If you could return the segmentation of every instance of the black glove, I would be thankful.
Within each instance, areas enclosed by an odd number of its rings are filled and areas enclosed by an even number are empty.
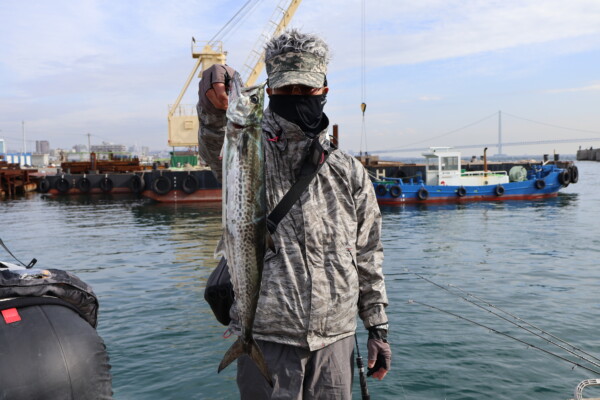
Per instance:
[[[381,380],[391,368],[391,349],[387,340],[388,324],[384,324],[368,328],[369,333],[367,346],[368,350],[368,364],[369,366],[367,376],[373,376]],[[381,368],[385,371],[380,371]]]

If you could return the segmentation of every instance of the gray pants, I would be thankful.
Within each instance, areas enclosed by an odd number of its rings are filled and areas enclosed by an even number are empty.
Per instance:
[[[298,347],[257,340],[273,378],[274,388],[270,387],[253,362],[247,355],[238,359],[237,381],[240,392],[241,400],[308,400],[312,399],[327,400],[350,400],[352,396],[353,366],[354,338],[350,336],[326,347],[312,352]]]

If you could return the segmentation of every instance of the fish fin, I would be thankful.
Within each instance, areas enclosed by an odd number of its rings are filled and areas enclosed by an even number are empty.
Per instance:
[[[225,243],[224,236],[222,236],[219,241],[215,250],[214,254],[214,258],[219,259],[217,258],[225,257],[226,253],[225,248]]]
[[[219,373],[239,357],[246,354],[251,358],[259,370],[272,388],[273,386],[273,382],[262,352],[256,342],[252,339],[247,343],[245,343],[240,336],[236,341],[227,351],[219,365],[218,370]]]
[[[271,387],[273,387],[273,383],[266,361],[260,348],[254,340],[255,339],[251,339],[250,346],[250,357],[254,362],[263,376],[267,381]]]

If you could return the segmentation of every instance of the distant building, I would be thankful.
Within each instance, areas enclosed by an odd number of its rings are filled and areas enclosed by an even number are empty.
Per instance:
[[[19,164],[22,166],[29,166],[33,163],[31,159],[32,155],[31,153],[9,153],[5,155],[5,157],[6,161],[10,164]]]
[[[73,148],[75,151],[76,152],[82,153],[83,152],[88,152],[88,148],[87,145],[79,144],[78,145],[74,145]]]
[[[127,152],[127,149],[125,145],[115,144],[104,142],[100,145],[91,145],[91,152],[100,153],[120,153]]]
[[[4,139],[0,139],[0,154],[2,154],[6,153],[6,148]]]
[[[39,154],[49,154],[50,150],[50,146],[48,141],[44,140],[40,141],[36,141],[36,150],[35,152]]]
[[[47,153],[36,153],[31,156],[31,165],[35,167],[43,167],[49,165],[49,154]]]

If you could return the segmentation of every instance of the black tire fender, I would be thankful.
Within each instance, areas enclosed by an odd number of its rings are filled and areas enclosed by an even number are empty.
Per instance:
[[[160,195],[164,195],[168,193],[172,188],[172,183],[169,178],[166,177],[161,175],[162,176],[157,177],[152,183],[152,190],[156,193]]]
[[[467,193],[467,191],[465,187],[464,186],[460,186],[456,191],[458,197],[464,197]]]
[[[391,196],[395,198],[399,197],[402,194],[402,190],[400,186],[396,185],[393,185],[389,190]]]
[[[108,193],[111,192],[114,186],[113,180],[108,177],[104,177],[100,182],[99,184],[100,188],[104,193]]]
[[[134,174],[129,182],[129,188],[133,193],[137,194],[141,193],[144,189],[145,182],[144,181],[143,177]]]
[[[60,193],[64,193],[68,192],[71,187],[71,183],[66,179],[64,177],[60,177],[55,183],[55,187]]]
[[[505,194],[505,188],[500,184],[498,184],[494,189],[494,191],[495,195],[499,197]]]
[[[387,187],[383,184],[378,184],[376,188],[376,192],[378,196],[385,196],[387,192]]]
[[[429,193],[427,189],[421,187],[417,193],[417,195],[418,199],[423,201],[427,199],[429,197]]]
[[[181,184],[182,189],[186,194],[190,194],[194,192],[198,189],[199,185],[198,179],[193,175],[189,174],[183,179],[182,184],[182,186]]]
[[[534,184],[536,189],[541,190],[545,188],[546,186],[546,182],[542,179],[537,179]]]
[[[40,180],[38,184],[38,188],[41,193],[47,193],[51,187],[51,185],[48,179],[44,178],[45,179]]]
[[[578,171],[578,167],[574,165],[572,165],[570,169],[570,182],[574,184],[578,182],[579,175]]]
[[[76,187],[80,192],[84,193],[88,193],[91,189],[91,184],[90,180],[86,177],[82,177],[76,181]]]
[[[558,178],[559,182],[564,186],[568,186],[571,181],[571,177],[569,172],[568,170],[564,170],[559,173]]]

